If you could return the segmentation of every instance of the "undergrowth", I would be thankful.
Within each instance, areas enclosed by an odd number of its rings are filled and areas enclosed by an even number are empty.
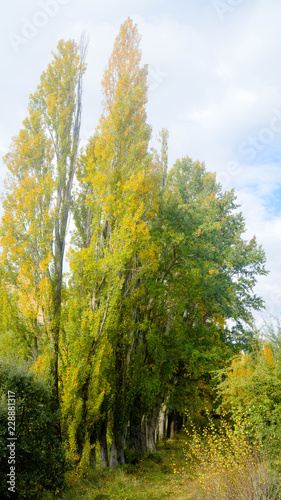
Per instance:
[[[206,500],[280,500],[281,496],[280,478],[269,448],[265,447],[258,435],[254,433],[250,423],[242,418],[238,418],[233,426],[227,419],[222,418],[218,429],[210,419],[208,426],[200,433],[193,427],[188,434],[188,450],[186,454],[186,466],[193,469],[194,476],[197,480],[196,492],[192,498]]]
[[[164,499],[175,500],[183,500],[194,498],[189,495],[188,490],[191,480],[185,475],[174,475],[174,468],[182,469],[185,461],[184,448],[185,435],[183,434],[174,439],[159,443],[157,448],[157,452],[149,454],[143,459],[136,464],[129,464],[113,469],[109,468],[105,469],[96,469],[89,468],[83,476],[76,474],[72,472],[67,475],[67,489],[61,499],[62,500],[110,500],[160,500]]]

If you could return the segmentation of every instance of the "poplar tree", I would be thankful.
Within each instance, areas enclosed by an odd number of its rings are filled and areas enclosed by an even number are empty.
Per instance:
[[[121,27],[105,72],[102,84],[104,98],[102,115],[95,134],[82,158],[80,181],[81,186],[76,213],[77,234],[75,240],[82,248],[71,255],[71,268],[75,277],[74,287],[82,297],[86,293],[87,303],[79,329],[84,348],[77,346],[80,358],[87,359],[88,369],[80,365],[77,383],[84,387],[83,396],[80,392],[81,410],[78,419],[87,418],[84,409],[90,405],[91,394],[96,393],[98,384],[104,396],[103,407],[111,410],[107,413],[111,420],[112,444],[110,463],[114,466],[124,462],[125,433],[133,387],[130,376],[134,350],[138,341],[137,316],[138,303],[144,291],[141,287],[142,277],[156,265],[156,248],[151,239],[149,230],[157,209],[160,179],[158,166],[149,152],[150,128],[146,121],[147,83],[147,67],[140,67],[141,55],[139,47],[140,37],[136,27],[129,18]],[[98,374],[95,370],[95,380],[92,374],[98,362],[100,369]],[[106,365],[106,379],[100,375]],[[89,419],[88,435],[91,427]]]
[[[120,279],[118,303],[119,312],[112,332],[111,339],[114,355],[113,378],[112,445],[110,463],[113,466],[124,463],[124,455],[125,433],[132,400],[136,389],[135,385],[134,360],[137,354],[141,333],[138,327],[139,305],[142,296],[145,292],[141,285],[145,274],[148,274],[156,263],[156,253],[150,237],[149,229],[157,208],[160,182],[159,173],[148,150],[151,130],[147,123],[146,109],[147,95],[147,67],[141,67],[140,35],[129,18],[121,27],[103,79],[104,112],[99,125],[95,152],[99,163],[103,164],[107,177],[107,197],[110,210],[105,219],[108,240],[114,241],[116,246],[114,250],[120,258],[116,270]]]
[[[245,222],[236,202],[234,191],[223,192],[214,174],[206,171],[205,165],[187,157],[177,161],[168,174],[157,219],[152,230],[159,246],[157,274],[151,289],[150,321],[152,334],[149,340],[154,347],[149,354],[150,361],[155,367],[155,399],[165,403],[168,409],[182,411],[188,407],[191,412],[198,408],[204,411],[204,403],[210,405],[213,392],[211,385],[212,371],[221,367],[234,353],[247,346],[247,332],[253,329],[253,310],[261,310],[264,302],[255,294],[254,289],[258,275],[266,275],[264,251],[254,237],[249,241],[244,240]],[[162,381],[157,388],[157,373]]]
[[[2,258],[6,272],[6,279],[18,295],[19,309],[28,322],[27,328],[33,337],[34,346],[31,353],[40,366],[43,356],[51,356],[54,391],[54,408],[59,410],[59,346],[61,323],[61,310],[63,279],[63,265],[71,202],[73,181],[78,153],[82,103],[82,77],[85,70],[85,42],[82,38],[80,47],[73,41],[60,41],[52,61],[42,74],[40,83],[35,93],[31,95],[28,108],[28,116],[23,123],[23,127],[13,140],[10,151],[6,157],[6,163],[9,173],[3,205],[4,209],[1,231]],[[45,336],[46,352],[40,351],[40,341],[43,346],[43,332]]]

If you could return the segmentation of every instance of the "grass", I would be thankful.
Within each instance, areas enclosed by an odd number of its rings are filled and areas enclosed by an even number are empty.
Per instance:
[[[130,464],[114,469],[89,469],[83,477],[73,472],[69,473],[67,480],[68,487],[62,496],[59,494],[55,496],[56,500],[165,500],[277,500],[281,497],[280,468],[280,458],[278,462],[278,466],[273,472],[271,456],[265,455],[262,450],[250,448],[243,429],[237,428],[233,429],[223,422],[219,431],[212,426],[199,434],[196,430],[190,433],[188,439],[186,433],[179,434],[175,439],[162,442],[157,446],[157,452],[148,456],[135,465]]]
[[[63,496],[62,500],[112,500],[160,500],[164,499],[177,500],[197,499],[192,494],[192,481],[187,474],[175,473],[175,471],[181,471],[185,464],[184,444],[186,439],[185,435],[181,435],[174,439],[160,443],[158,447],[157,452],[148,456],[136,465],[129,464],[116,469],[96,470],[89,470],[87,476],[83,478],[70,474],[68,478],[68,489]]]

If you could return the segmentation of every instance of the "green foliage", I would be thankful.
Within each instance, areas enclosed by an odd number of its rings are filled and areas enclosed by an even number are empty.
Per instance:
[[[0,424],[1,433],[0,438],[0,463],[2,475],[0,489],[2,498],[14,498],[13,493],[9,495],[6,475],[10,470],[10,465],[8,465],[9,451],[7,447],[8,427],[8,391],[15,393],[16,411],[16,469],[16,491],[19,499],[41,499],[44,490],[56,491],[64,488],[64,473],[66,466],[62,445],[57,439],[56,432],[57,418],[52,409],[52,400],[50,388],[44,382],[40,380],[25,366],[10,361],[0,360],[0,389],[1,393]]]
[[[281,422],[281,389],[280,342],[281,334],[280,323],[277,321],[277,329],[272,325],[268,325],[264,333],[268,337],[266,341],[257,340],[254,347],[250,353],[241,355],[233,359],[229,367],[219,372],[218,376],[220,381],[218,388],[219,395],[221,399],[221,405],[224,409],[229,411],[231,415],[247,415],[249,419],[258,431],[268,448],[273,449],[278,453],[280,452]]]
[[[264,267],[265,256],[263,251],[256,243],[254,239],[249,242],[242,240],[245,228],[242,214],[238,212],[233,191],[224,193],[216,182],[215,175],[207,172],[205,166],[187,157],[177,161],[168,174],[162,193],[158,216],[153,224],[152,233],[159,248],[158,267],[155,277],[147,282],[152,311],[147,342],[156,367],[155,378],[160,374],[162,388],[170,409],[181,410],[187,406],[199,415],[205,405],[211,407],[215,395],[211,380],[213,371],[223,366],[235,351],[239,351],[247,339],[245,333],[252,321],[252,310],[261,308],[262,304],[252,291],[258,274],[266,274]],[[229,329],[227,320],[231,320],[235,327]]]

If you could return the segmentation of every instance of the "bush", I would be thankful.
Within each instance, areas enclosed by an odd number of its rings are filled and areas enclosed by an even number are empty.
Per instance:
[[[258,436],[250,442],[249,433],[253,435],[250,422],[238,418],[233,427],[226,419],[222,418],[220,428],[216,429],[212,422],[204,429],[203,434],[199,434],[194,427],[189,435],[190,441],[186,459],[193,464],[193,469],[198,479],[199,485],[197,498],[208,500],[279,500],[281,496],[281,488],[277,473],[272,470],[270,455],[263,446]]]
[[[64,484],[64,472],[66,464],[62,447],[57,439],[56,426],[56,418],[52,409],[52,396],[50,388],[24,366],[19,366],[12,362],[0,361],[0,390],[1,394],[0,417],[0,466],[3,473],[0,482],[0,494],[1,498],[35,499],[43,497],[44,490],[55,491],[63,489]],[[7,473],[11,471],[8,462],[10,452],[7,447],[8,439],[8,403],[7,399],[8,391],[15,393],[16,407],[16,435],[17,439],[15,443],[16,459],[16,494],[8,492]]]
[[[266,446],[278,456],[281,450],[280,442],[281,434],[281,352],[280,348],[281,336],[281,329],[276,336],[277,340],[272,340],[265,342],[258,342],[254,350],[249,354],[242,353],[239,357],[234,358],[228,368],[218,372],[217,377],[220,382],[218,386],[218,394],[221,401],[220,409],[229,413],[234,419],[242,415],[247,417],[255,431],[259,433],[265,446]]]

